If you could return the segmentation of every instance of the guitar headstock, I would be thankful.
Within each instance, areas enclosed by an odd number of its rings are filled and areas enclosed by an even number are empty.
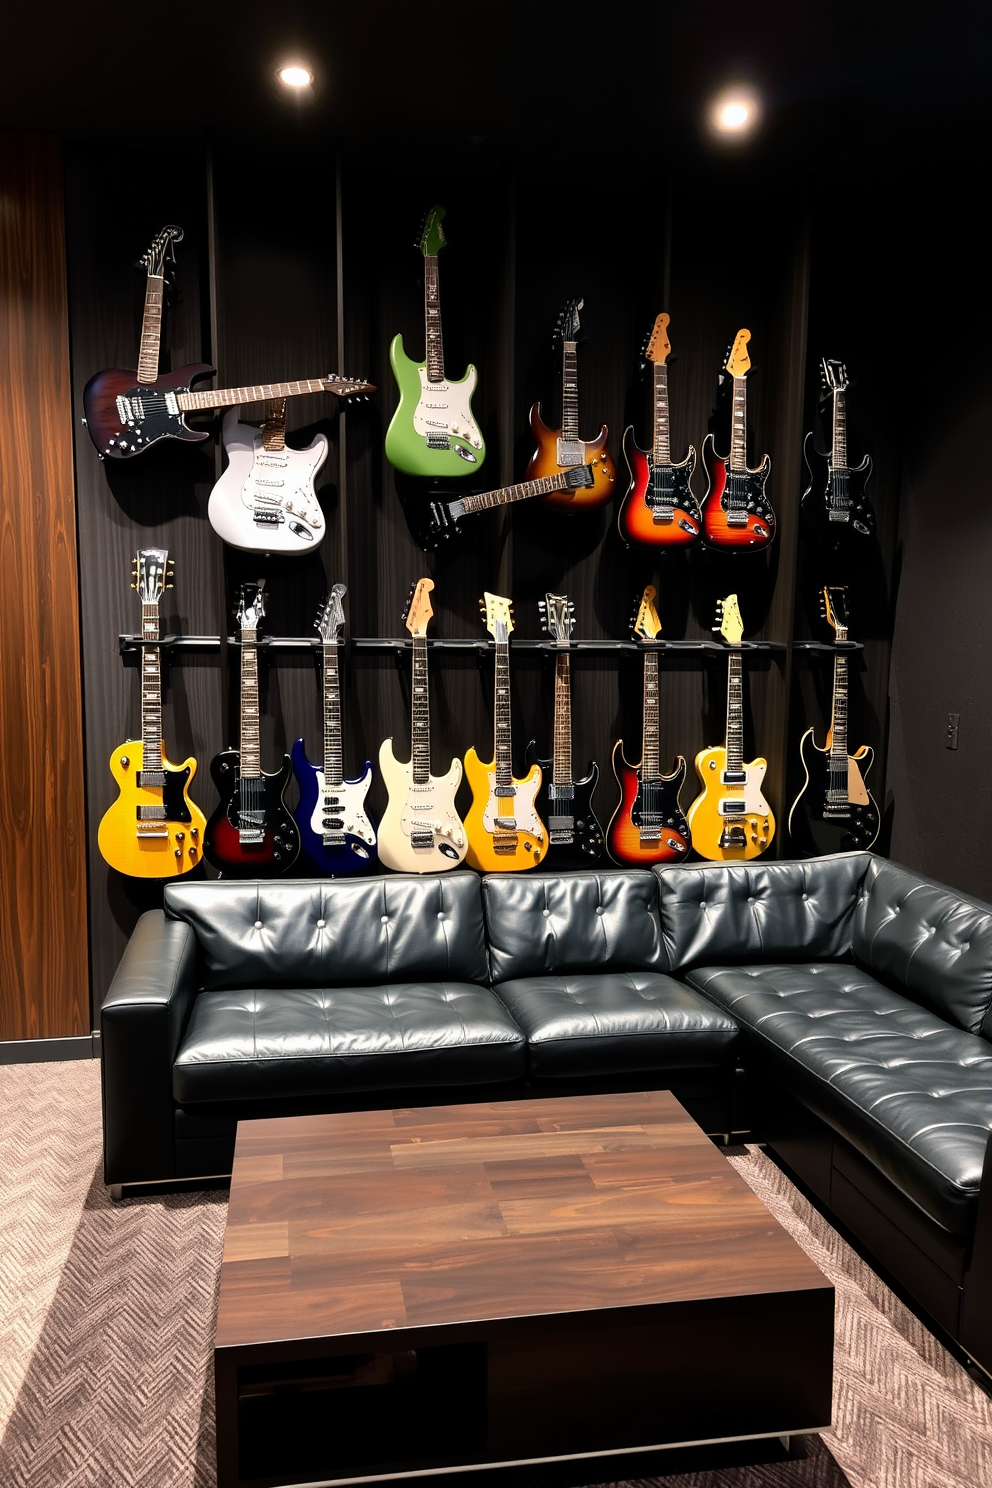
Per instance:
[[[337,642],[342,639],[345,626],[345,619],[342,602],[347,590],[343,583],[336,583],[325,597],[319,608],[315,626],[325,644]]]
[[[825,397],[837,392],[844,392],[850,384],[849,377],[845,363],[838,360],[824,357],[821,361],[821,378],[823,386],[823,393]]]
[[[581,329],[579,314],[584,305],[584,298],[576,297],[565,302],[558,315],[553,336],[552,348],[554,353],[561,352],[565,342],[578,342]]]
[[[487,630],[497,642],[505,642],[514,628],[514,624],[511,601],[486,591],[480,605],[480,610],[484,618]]]
[[[429,596],[434,587],[434,581],[429,578],[421,578],[413,588],[405,617],[406,628],[414,636],[424,636],[433,614]]]
[[[670,317],[667,312],[662,312],[656,317],[653,327],[646,340],[643,351],[643,358],[645,362],[650,362],[659,365],[664,365],[671,352],[671,347],[667,332],[667,328],[670,322]]]
[[[655,586],[649,584],[645,587],[631,626],[635,638],[643,640],[655,640],[663,628],[654,602],[657,594]]]
[[[263,578],[256,581],[241,584],[236,616],[241,630],[258,630],[265,613],[266,607],[265,582]]]
[[[717,600],[716,609],[717,624],[713,628],[730,646],[739,646],[743,636],[743,625],[736,592],[721,600]]]
[[[441,223],[445,215],[445,207],[435,205],[428,210],[422,224],[416,245],[424,257],[435,257],[446,242],[445,235]]]
[[[751,364],[747,348],[751,335],[749,330],[742,328],[735,337],[724,368],[732,377],[737,378],[745,376],[751,368]]]
[[[567,647],[575,626],[574,613],[574,605],[566,595],[558,595],[548,592],[543,600],[537,602],[542,618],[542,626],[558,646]]]
[[[145,268],[149,277],[164,277],[168,268],[175,264],[175,244],[183,240],[184,230],[174,225],[166,225],[155,237],[149,247],[138,261],[137,267]]]
[[[821,598],[821,608],[824,618],[834,631],[838,641],[845,641],[848,637],[847,587],[824,586]]]
[[[328,392],[332,393],[344,402],[367,400],[367,394],[377,391],[376,386],[366,381],[344,377],[336,373],[330,373],[320,379],[323,389]]]
[[[157,548],[138,549],[136,558],[132,560],[132,587],[137,591],[142,604],[158,604],[164,590],[172,587],[174,562],[168,558],[168,550]]]

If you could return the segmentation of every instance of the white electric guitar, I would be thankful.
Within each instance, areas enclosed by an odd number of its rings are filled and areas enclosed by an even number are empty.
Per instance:
[[[313,550],[325,536],[325,521],[314,491],[314,479],[327,458],[329,443],[327,436],[319,432],[303,450],[285,444],[285,399],[280,399],[261,429],[239,422],[240,408],[236,407],[224,416],[222,438],[229,462],[208,499],[208,519],[222,540],[242,550],[270,553],[301,554]]]
[[[379,857],[387,867],[404,872],[436,872],[455,867],[464,860],[468,845],[464,826],[455,809],[455,795],[462,777],[462,763],[456,758],[443,778],[430,775],[430,726],[426,630],[433,613],[428,594],[435,588],[432,579],[424,578],[417,583],[404,621],[413,638],[412,703],[412,746],[410,762],[402,764],[396,760],[391,739],[383,741],[379,755],[380,771],[388,793],[388,804],[379,827],[378,841]]]

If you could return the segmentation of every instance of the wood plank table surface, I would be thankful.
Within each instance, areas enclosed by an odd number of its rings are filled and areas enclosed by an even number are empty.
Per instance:
[[[617,1450],[822,1429],[830,1422],[833,1292],[828,1282],[668,1091],[321,1115],[242,1122],[239,1126],[222,1265],[216,1336],[219,1482],[228,1484],[358,1480],[467,1464],[520,1462]],[[368,1427],[367,1443],[356,1424],[368,1410],[394,1428]]]

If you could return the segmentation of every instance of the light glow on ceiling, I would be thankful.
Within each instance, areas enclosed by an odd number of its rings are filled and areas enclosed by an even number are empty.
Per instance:
[[[723,90],[711,100],[707,110],[707,116],[710,133],[730,143],[751,137],[759,124],[762,110],[759,96],[753,88],[747,85],[734,85]]]
[[[311,69],[299,63],[292,63],[280,67],[277,71],[277,77],[280,83],[289,89],[300,90],[310,87],[314,80],[314,75]]]

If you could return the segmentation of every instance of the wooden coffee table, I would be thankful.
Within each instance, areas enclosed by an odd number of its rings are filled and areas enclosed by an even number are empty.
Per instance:
[[[669,1092],[651,1092],[260,1120],[239,1125],[221,1276],[215,1351],[219,1488],[303,1482],[346,1482],[822,1431],[830,1424],[834,1290]]]

